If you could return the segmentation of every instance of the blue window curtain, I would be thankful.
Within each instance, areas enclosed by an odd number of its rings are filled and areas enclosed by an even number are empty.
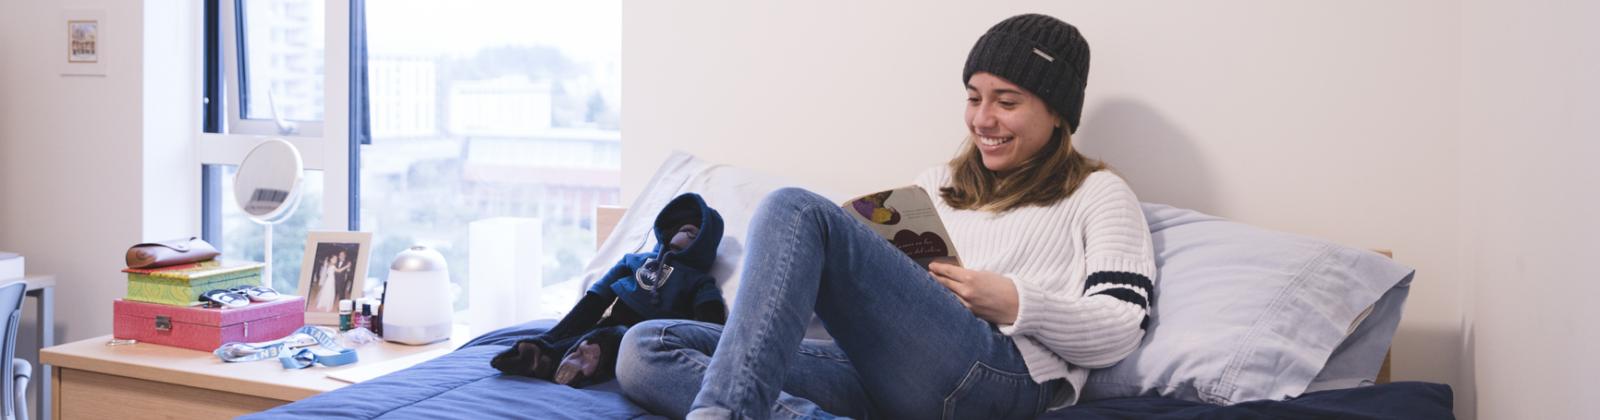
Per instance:
[[[367,40],[365,12],[365,0],[350,0],[350,33],[349,98],[350,114],[349,135],[349,203],[348,222],[349,230],[356,231],[360,229],[360,145],[371,145]]]
[[[202,110],[202,130],[206,133],[221,133],[223,125],[223,99],[222,92],[224,76],[222,72],[220,42],[220,0],[205,0],[203,14],[204,21],[203,44],[203,56],[204,64]],[[202,222],[201,235],[204,240],[221,247],[221,228],[222,222],[220,202],[222,198],[220,182],[222,173],[221,168],[213,165],[202,165],[201,170]]]

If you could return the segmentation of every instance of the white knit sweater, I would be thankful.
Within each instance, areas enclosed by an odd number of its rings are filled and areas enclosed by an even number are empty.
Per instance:
[[[1032,376],[1037,383],[1064,377],[1070,385],[1053,398],[1051,409],[1074,404],[1091,368],[1111,366],[1136,349],[1143,337],[1151,288],[1156,272],[1149,230],[1137,198],[1122,178],[1106,170],[1091,174],[1077,191],[1065,199],[1048,206],[1027,206],[1001,213],[952,209],[939,196],[939,188],[950,184],[949,168],[941,166],[924,171],[916,182],[930,193],[966,268],[999,273],[1013,280],[1019,295],[1018,317],[1013,325],[1000,325],[1000,331],[1014,338]]]

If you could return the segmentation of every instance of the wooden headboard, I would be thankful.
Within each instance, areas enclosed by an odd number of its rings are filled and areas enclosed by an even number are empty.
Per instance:
[[[596,210],[596,247],[598,248],[611,233],[620,222],[626,211],[626,207],[610,206],[599,206]],[[1392,348],[1385,356],[1383,363],[1375,380],[1377,384],[1385,384],[1390,382]],[[1372,250],[1393,259],[1392,251],[1387,249],[1374,249]]]
[[[1375,379],[1376,384],[1386,384],[1391,382],[1391,369],[1392,347],[1393,343],[1391,339],[1391,348],[1387,350],[1379,372]],[[1372,250],[1392,259],[1393,255],[1392,251],[1388,249],[1374,249]]]
[[[596,230],[595,247],[599,248],[619,223],[626,211],[626,207],[612,206],[597,206],[596,211],[595,226]]]

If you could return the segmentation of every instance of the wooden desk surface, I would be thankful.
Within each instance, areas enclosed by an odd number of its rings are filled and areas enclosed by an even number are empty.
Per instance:
[[[75,369],[160,382],[289,401],[294,401],[350,385],[328,377],[329,373],[358,368],[412,355],[444,349],[455,349],[470,339],[468,328],[457,325],[450,340],[423,346],[412,346],[385,342],[369,344],[358,349],[360,361],[354,364],[332,368],[319,366],[295,370],[285,369],[275,360],[235,363],[223,362],[209,352],[145,343],[116,346],[105,345],[113,337],[106,335],[42,349],[40,353],[41,362],[65,369]]]

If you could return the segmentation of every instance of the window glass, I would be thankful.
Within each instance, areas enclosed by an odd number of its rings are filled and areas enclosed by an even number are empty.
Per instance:
[[[576,280],[594,251],[594,208],[619,201],[621,133],[620,1],[452,1],[391,0],[367,3],[368,55],[372,144],[361,146],[361,227],[376,234],[370,274],[375,277],[387,276],[387,264],[398,252],[415,243],[435,248],[446,257],[452,279],[459,287],[455,306],[465,309],[474,274],[519,273],[514,281],[550,285]],[[538,240],[517,242],[487,226],[538,226]],[[473,261],[473,246],[512,251],[481,255]],[[511,256],[537,250],[533,261]]]
[[[243,27],[245,68],[241,109],[244,119],[274,119],[274,106],[279,119],[298,121],[320,121],[323,117],[323,99],[325,2],[321,0],[243,0],[244,23]]]

